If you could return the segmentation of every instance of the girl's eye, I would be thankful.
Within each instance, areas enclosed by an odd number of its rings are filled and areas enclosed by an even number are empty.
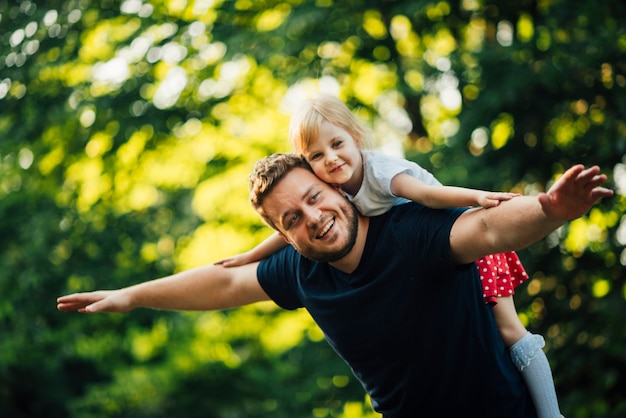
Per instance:
[[[310,158],[311,161],[318,160],[320,157],[321,159],[321,154],[319,153],[315,154],[313,154]]]
[[[342,141],[338,140],[336,141],[334,141],[332,145],[334,149],[335,148],[338,148],[342,143]]]

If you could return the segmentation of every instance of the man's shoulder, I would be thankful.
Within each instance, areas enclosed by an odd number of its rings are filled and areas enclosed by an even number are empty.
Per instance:
[[[383,240],[387,237],[394,236],[398,237],[404,236],[408,239],[418,231],[427,227],[427,224],[423,221],[429,218],[428,213],[431,209],[414,202],[408,202],[394,206],[387,211],[379,215],[370,217],[370,229],[371,233],[368,234],[369,239]]]
[[[438,209],[428,207],[416,202],[410,201],[409,202],[402,204],[397,205],[390,209],[389,213],[394,216],[402,215],[405,212],[420,212],[436,214],[440,214],[444,216],[454,215],[458,216],[470,208],[468,207],[438,208]]]
[[[407,218],[406,214],[413,213],[428,213],[436,210],[427,207],[419,203],[411,201],[407,201],[407,202],[393,206],[386,214],[389,218],[397,218],[409,220],[415,220],[411,218]]]
[[[307,274],[321,263],[301,255],[293,246],[289,245],[279,251],[262,260],[259,265],[259,268],[264,274],[271,273],[271,275],[283,275],[289,278],[289,280],[294,280],[301,274]]]
[[[257,278],[261,287],[271,299],[284,309],[295,309],[302,306],[299,298],[297,282],[302,268],[302,262],[312,262],[301,255],[290,245],[275,253],[261,261],[257,268]]]
[[[261,260],[261,264],[265,264],[280,265],[287,267],[287,265],[293,263],[297,262],[300,258],[304,258],[293,246],[288,245],[266,258]]]
[[[467,208],[457,208],[433,209],[414,202],[408,202],[391,207],[386,213],[371,218],[374,224],[384,224],[385,228],[404,229],[406,233],[417,228],[425,228],[430,230],[439,229],[446,224],[450,227]]]

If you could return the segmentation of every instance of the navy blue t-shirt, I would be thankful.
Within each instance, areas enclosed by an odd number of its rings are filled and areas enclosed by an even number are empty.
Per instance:
[[[286,309],[306,308],[323,331],[328,342],[349,365],[371,398],[374,408],[386,418],[475,416],[488,417],[537,417],[526,387],[498,334],[491,310],[483,301],[478,275],[474,264],[458,267],[451,261],[449,238],[451,227],[463,210],[432,210],[417,204],[409,203],[395,207],[385,214],[371,218],[363,255],[360,263],[354,272],[346,274],[325,263],[320,263],[304,258],[290,246],[260,263],[257,273],[261,286],[278,305]]]

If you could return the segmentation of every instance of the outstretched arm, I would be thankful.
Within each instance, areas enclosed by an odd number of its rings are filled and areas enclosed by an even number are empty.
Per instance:
[[[186,271],[163,278],[116,290],[105,290],[67,295],[57,298],[58,309],[67,312],[74,311],[91,313],[96,312],[123,313],[140,307],[169,310],[207,310],[226,309],[269,299],[257,280],[256,270],[258,262],[239,267],[227,269],[221,266],[210,265]]]
[[[217,261],[215,264],[224,266],[225,267],[235,267],[262,260],[279,251],[283,248],[288,245],[286,241],[276,232],[249,251],[226,258]]]
[[[391,184],[391,190],[394,195],[400,197],[416,202],[433,209],[469,206],[480,206],[486,208],[497,206],[503,201],[509,200],[518,195],[514,193],[498,192],[492,192],[473,189],[449,186],[430,185],[420,180],[405,173],[401,173],[393,177]]]
[[[491,209],[473,209],[466,212],[458,218],[453,227],[450,236],[453,260],[459,264],[469,263],[485,255],[495,253],[522,249],[541,239],[566,222],[584,215],[599,200],[613,195],[613,191],[600,186],[607,181],[606,175],[601,175],[597,166],[586,169],[581,165],[576,165],[565,172],[547,192],[535,197],[520,196]]]

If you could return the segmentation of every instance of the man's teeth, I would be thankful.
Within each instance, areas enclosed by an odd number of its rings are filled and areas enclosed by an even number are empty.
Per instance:
[[[321,232],[317,237],[318,238],[322,238],[329,230],[334,224],[334,218],[333,218],[329,220],[329,221]]]

